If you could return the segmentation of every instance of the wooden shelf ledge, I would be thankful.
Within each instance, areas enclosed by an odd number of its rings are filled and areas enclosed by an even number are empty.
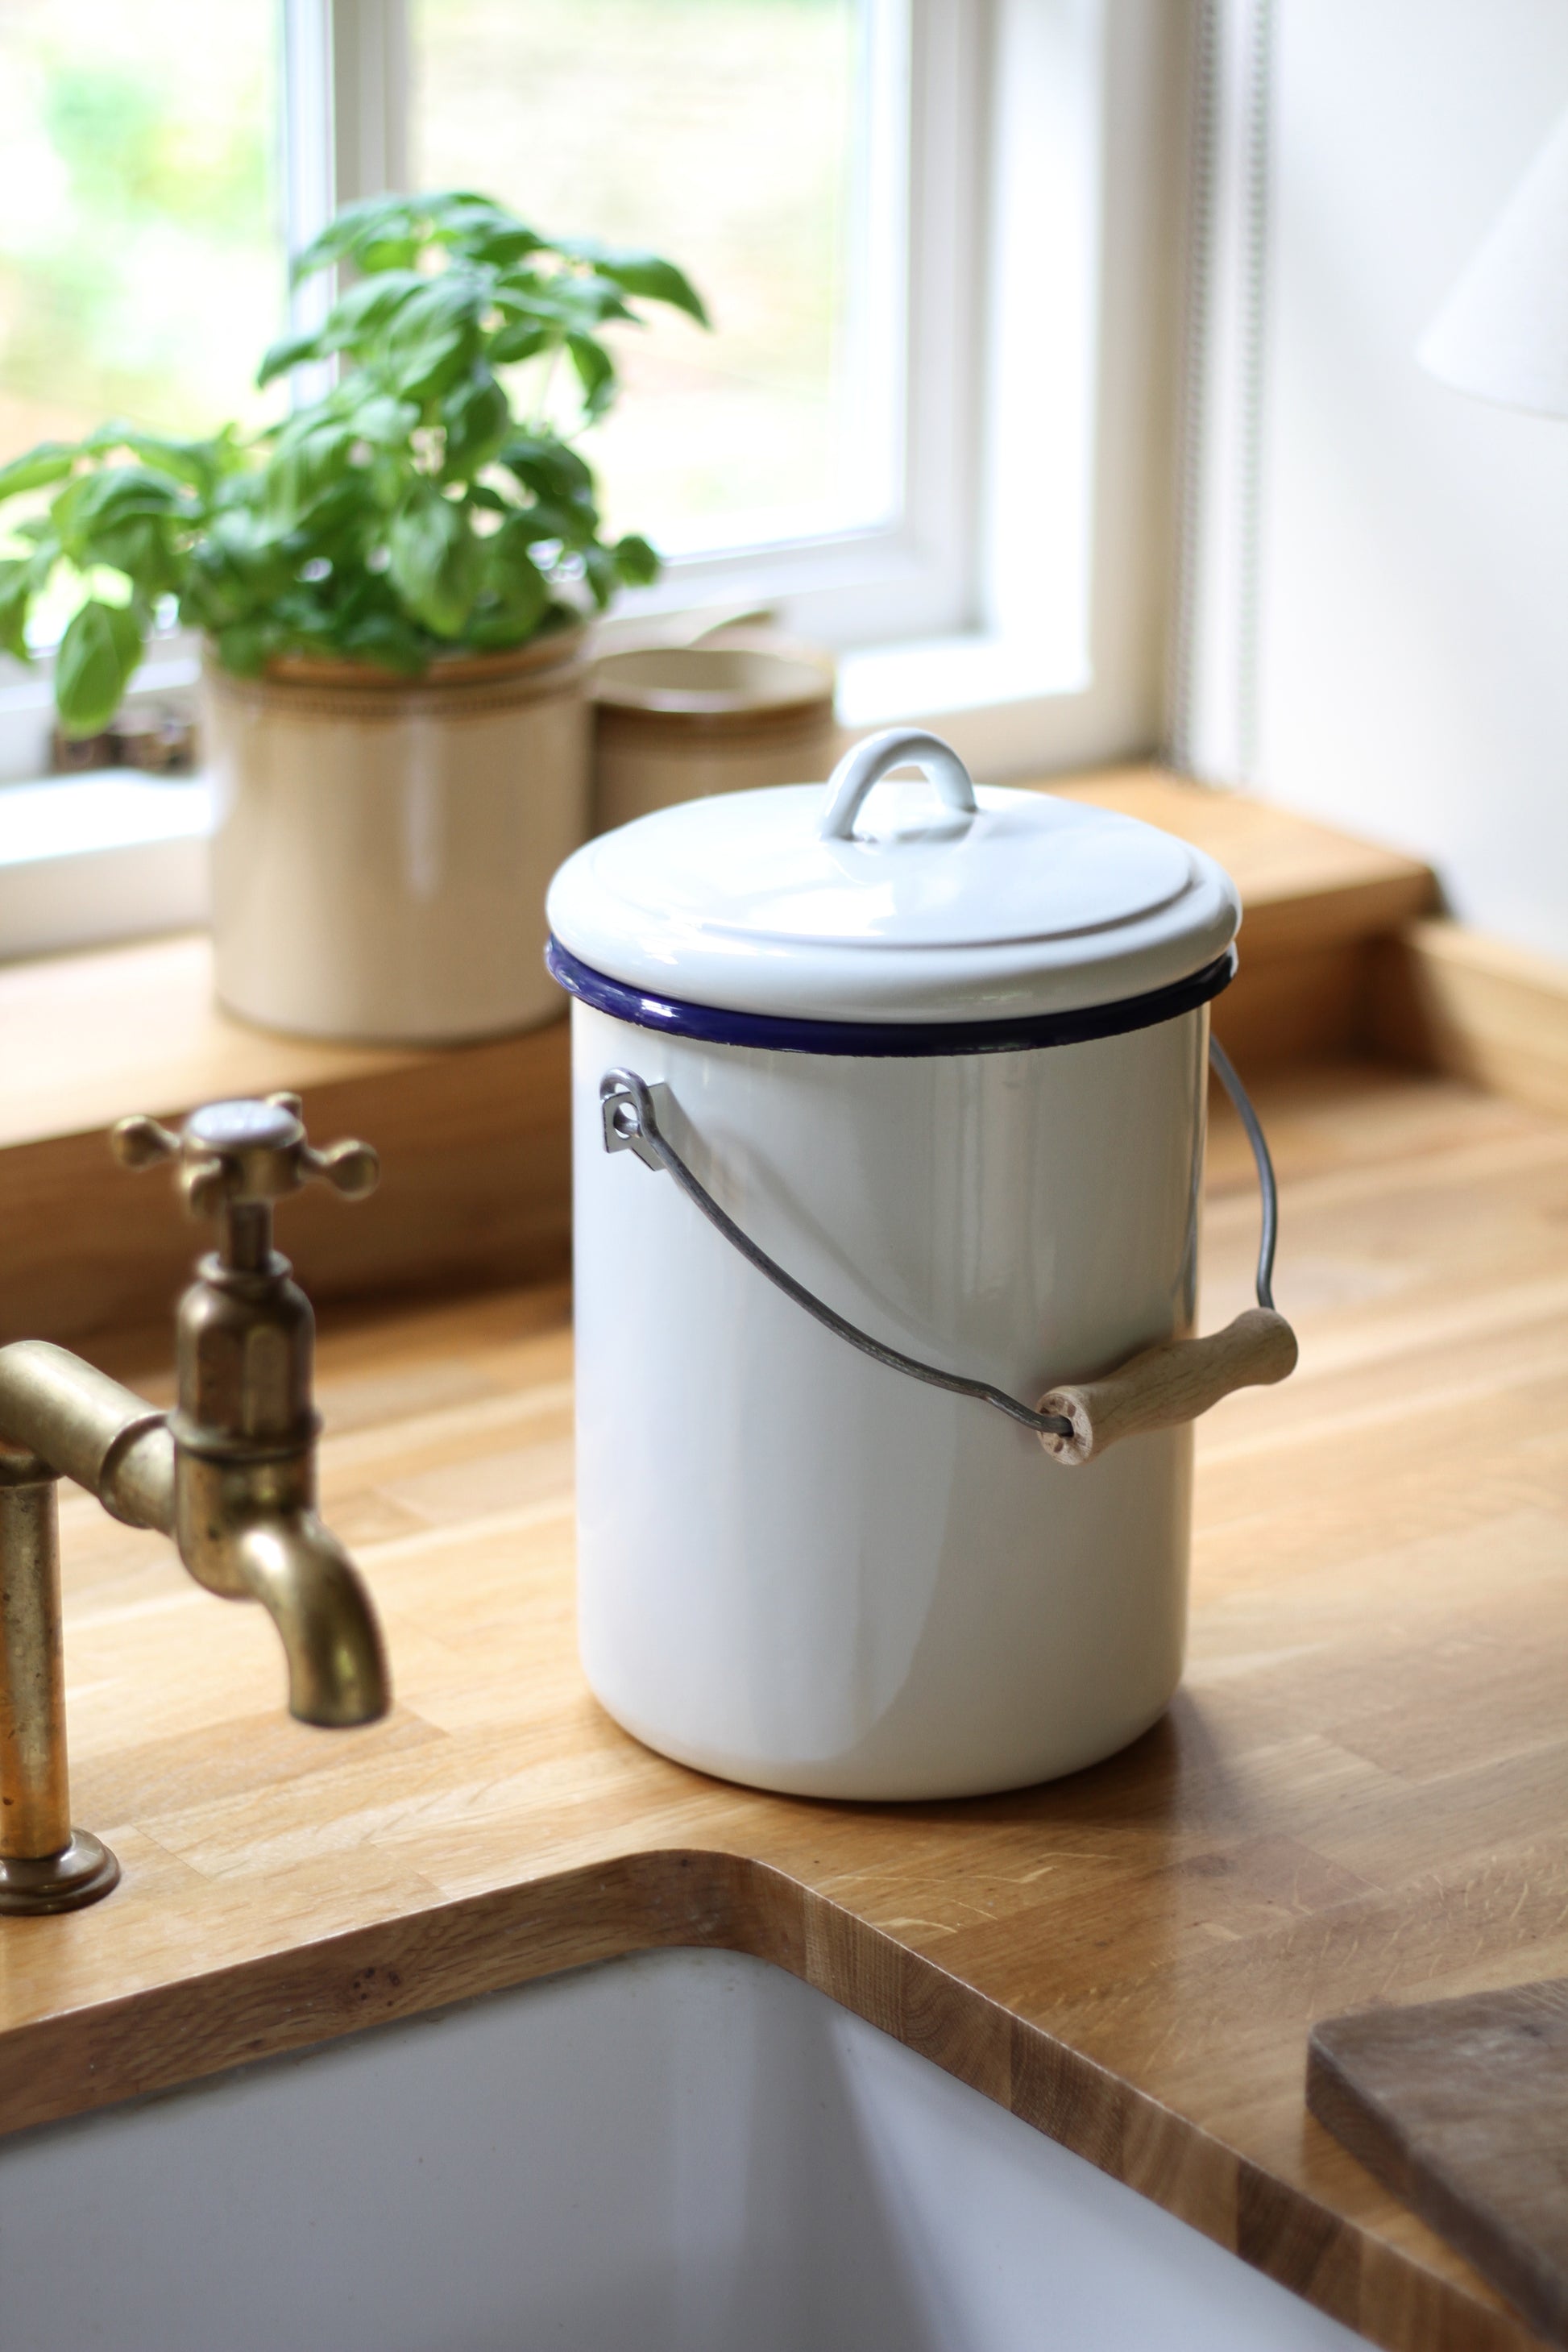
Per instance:
[[[358,1131],[382,1150],[385,1180],[375,1198],[352,1210],[314,1192],[289,1204],[281,1242],[318,1301],[558,1278],[570,1261],[567,1024],[447,1051],[330,1044],[257,1030],[216,1006],[207,939],[190,935],[0,968],[0,1034],[5,1038],[6,1083],[0,1099],[0,1205],[8,1242],[0,1339],[30,1334],[78,1344],[163,1318],[192,1255],[192,1234],[164,1186],[132,1181],[108,1161],[102,1131],[131,1110],[175,1120],[205,1098],[287,1089],[300,1092],[317,1139]],[[1235,876],[1246,907],[1240,977],[1216,1006],[1216,1030],[1244,1071],[1353,1048],[1364,1032],[1369,961],[1377,946],[1435,904],[1434,877],[1422,864],[1258,803],[1139,767],[1050,781],[1049,788],[1139,816],[1212,853]]]
[[[1568,1116],[1568,964],[1440,919],[1411,922],[1376,948],[1373,1030],[1376,1042],[1395,1057],[1442,1071],[1558,1117]]]
[[[308,1125],[318,1143],[357,1133],[376,1144],[384,1179],[374,1196],[352,1207],[318,1187],[289,1202],[279,1223],[279,1243],[317,1302],[543,1281],[563,1276],[570,1259],[569,1031],[564,1016],[542,1029],[449,1051],[328,1045],[261,1031],[226,1015],[213,999],[210,942],[202,935],[0,970],[0,1032],[7,1040],[7,1084],[0,1130],[0,1204],[8,1248],[0,1340],[33,1335],[84,1346],[165,1320],[199,1243],[165,1181],[130,1178],[110,1160],[103,1130],[130,1110],[176,1121],[202,1100],[288,1089],[303,1095]]]

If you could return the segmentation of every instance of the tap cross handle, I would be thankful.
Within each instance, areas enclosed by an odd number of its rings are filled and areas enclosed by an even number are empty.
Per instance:
[[[142,1114],[121,1119],[110,1133],[110,1150],[121,1165],[137,1171],[163,1162],[176,1162],[175,1181],[189,1213],[199,1217],[247,1207],[266,1207],[320,1178],[349,1200],[363,1197],[374,1189],[379,1176],[378,1155],[369,1144],[345,1139],[319,1151],[307,1141],[299,1096],[282,1093],[258,1099],[230,1099],[208,1104],[193,1112],[177,1133]]]

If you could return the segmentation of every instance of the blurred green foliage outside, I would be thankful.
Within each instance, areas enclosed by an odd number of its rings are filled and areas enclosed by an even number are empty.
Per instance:
[[[0,459],[47,437],[73,437],[110,414],[175,431],[209,431],[227,415],[258,423],[279,402],[252,389],[257,359],[284,314],[285,270],[277,189],[277,24],[272,0],[158,0],[155,6],[125,6],[121,0],[6,0],[0,11]]]

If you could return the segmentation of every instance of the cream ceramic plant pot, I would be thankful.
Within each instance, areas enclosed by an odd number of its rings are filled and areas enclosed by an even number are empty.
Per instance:
[[[238,679],[209,663],[205,682],[207,761],[214,789],[213,908],[217,995],[229,1009],[259,1024],[305,1034],[383,1042],[446,1043],[521,1028],[553,1017],[560,1000],[543,967],[545,888],[554,869],[588,834],[589,744],[580,632],[558,633],[514,652],[440,661],[423,678],[405,679],[363,665],[295,659],[276,664],[262,679]]]

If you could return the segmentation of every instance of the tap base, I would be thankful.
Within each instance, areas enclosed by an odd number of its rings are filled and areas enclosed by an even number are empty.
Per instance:
[[[67,1846],[53,1855],[39,1857],[0,1857],[0,1916],[47,1915],[83,1907],[109,1895],[120,1881],[121,1868],[112,1852],[90,1832],[74,1830]]]

